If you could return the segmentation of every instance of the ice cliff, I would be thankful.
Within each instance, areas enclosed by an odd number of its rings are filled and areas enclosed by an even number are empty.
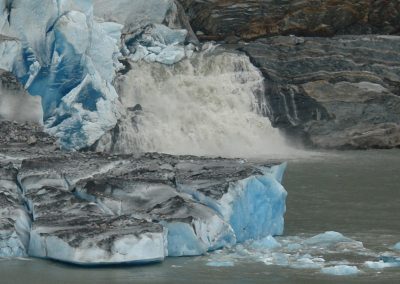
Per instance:
[[[250,239],[256,239],[283,233],[286,192],[280,183],[286,165],[275,162],[257,163],[240,159],[202,158],[191,156],[171,156],[163,154],[128,155],[111,155],[91,153],[66,153],[53,148],[51,139],[37,132],[32,132],[13,123],[0,122],[5,131],[16,134],[14,139],[8,142],[0,139],[0,229],[0,257],[31,256],[84,265],[97,265],[123,263],[143,263],[163,260],[166,256],[188,256],[199,255],[218,249],[232,246]],[[37,141],[21,153],[20,148],[25,139],[24,135],[37,137]]]

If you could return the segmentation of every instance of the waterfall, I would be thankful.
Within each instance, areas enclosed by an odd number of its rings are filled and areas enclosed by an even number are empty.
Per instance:
[[[261,155],[269,155],[287,152],[288,148],[278,130],[273,128],[269,120],[261,114],[266,112],[268,107],[264,99],[264,80],[259,70],[252,65],[247,56],[234,52],[217,51],[195,53],[192,57],[172,66],[143,62],[133,63],[130,71],[118,79],[116,84],[125,113],[116,128],[97,143],[97,150],[121,153],[144,152],[161,152],[173,154],[214,155],[232,157],[257,157]]]

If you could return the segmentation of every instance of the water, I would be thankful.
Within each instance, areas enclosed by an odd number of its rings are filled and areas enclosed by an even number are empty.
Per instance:
[[[290,151],[278,130],[272,127],[270,121],[264,115],[269,111],[264,96],[264,79],[260,71],[251,64],[247,55],[214,51],[209,52],[205,51],[194,55],[190,58],[172,66],[167,66],[156,63],[150,64],[143,62],[135,63],[130,71],[117,82],[118,93],[121,94],[121,101],[126,110],[119,124],[118,132],[112,139],[104,137],[97,147],[102,150],[112,148],[112,152],[126,153],[139,152],[162,152],[172,154],[212,155],[253,157],[262,154],[282,153]],[[141,110],[135,110],[136,105],[140,105]],[[115,144],[110,147],[111,140]]]
[[[346,262],[350,265],[356,265],[363,272],[353,276],[334,276],[321,274],[319,269],[303,269],[265,264],[262,253],[251,255],[244,253],[238,256],[238,250],[234,249],[210,254],[205,256],[188,258],[170,258],[160,264],[138,267],[118,267],[95,269],[87,269],[41,260],[0,260],[1,283],[31,283],[35,284],[60,283],[97,283],[101,284],[126,283],[286,283],[398,283],[400,276],[400,268],[389,268],[382,270],[367,269],[363,264],[367,260],[376,260],[381,255],[390,253],[400,257],[400,252],[394,252],[390,247],[400,241],[400,176],[397,172],[400,168],[400,150],[372,151],[323,153],[307,158],[301,158],[289,161],[289,166],[285,177],[284,184],[289,193],[286,218],[285,235],[276,239],[282,243],[292,238],[305,239],[326,231],[337,231],[350,238],[363,243],[362,249],[351,243],[346,247],[334,247],[322,251],[317,248],[303,248],[302,254],[310,253],[314,257],[323,257],[327,263]],[[211,267],[206,264],[213,260],[224,260],[231,267]]]

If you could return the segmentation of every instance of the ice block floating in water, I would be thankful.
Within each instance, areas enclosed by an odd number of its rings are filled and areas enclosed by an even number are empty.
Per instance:
[[[32,217],[32,223],[19,229],[16,221],[7,228],[9,235],[30,236],[18,242],[2,241],[8,244],[15,243],[16,247],[2,256],[27,255],[86,265],[125,263],[142,263],[162,260],[167,256],[182,256],[197,255],[245,241],[283,233],[286,192],[280,183],[286,165],[277,163],[259,164],[238,159],[204,158],[150,154],[139,156],[112,156],[89,153],[73,153],[25,160],[16,172],[21,189],[20,198],[26,200],[28,211]],[[7,215],[2,214],[0,218],[3,223]],[[16,205],[12,210],[19,210]]]

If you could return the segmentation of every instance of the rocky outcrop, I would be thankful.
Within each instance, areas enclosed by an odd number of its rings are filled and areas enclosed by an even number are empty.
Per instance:
[[[250,39],[262,36],[281,35],[293,34],[299,36],[331,36],[337,34],[365,34],[369,33],[388,34],[400,34],[400,2],[383,0],[317,0],[228,0],[179,0],[184,7],[191,21],[193,29],[200,34],[200,38],[207,39],[222,40],[230,36],[234,36],[244,39]]]
[[[280,128],[293,137],[300,137],[310,145],[325,148],[388,148],[400,146],[400,37],[394,36],[340,36],[331,38],[315,38],[277,37],[261,39],[239,47],[249,55],[253,63],[260,68],[266,79],[266,94],[270,107],[267,114],[271,119],[273,125]]]

